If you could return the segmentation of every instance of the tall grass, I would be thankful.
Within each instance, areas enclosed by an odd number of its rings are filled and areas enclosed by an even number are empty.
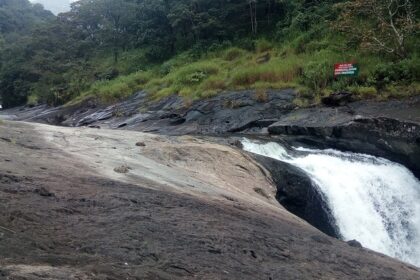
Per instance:
[[[97,99],[103,103],[110,103],[118,101],[123,99],[144,88],[145,84],[151,79],[153,75],[152,72],[136,72],[129,75],[123,76],[117,78],[112,80],[108,80],[98,81],[91,85],[90,89],[84,93],[72,102],[70,104],[76,103],[89,97],[93,97]]]
[[[233,69],[232,74],[232,86],[241,86],[253,88],[256,83],[260,83],[262,82],[272,84],[279,82],[294,82],[299,76],[301,71],[302,63],[301,59],[297,56],[293,56],[285,59],[279,58],[275,58],[265,64],[252,64],[245,68],[241,69]]]
[[[310,41],[307,45],[302,45],[302,37],[285,44],[277,44],[264,40],[257,40],[255,50],[246,50],[238,47],[234,47],[205,54],[198,59],[187,52],[176,56],[161,65],[157,66],[146,72],[140,71],[111,80],[104,80],[96,82],[75,101],[93,96],[103,102],[108,103],[125,98],[138,90],[143,89],[150,93],[150,98],[156,100],[175,94],[185,97],[186,104],[198,99],[211,97],[226,90],[233,90],[252,89],[256,90],[259,100],[264,100],[264,92],[268,89],[279,89],[289,87],[297,88],[300,100],[295,101],[297,105],[312,104],[319,101],[321,97],[337,90],[349,90],[362,98],[373,98],[379,95],[379,91],[370,82],[372,74],[381,62],[382,58],[375,55],[344,49],[339,37],[336,44],[331,44],[335,36],[323,38],[318,41]],[[339,62],[357,62],[361,69],[359,77],[353,78],[334,79],[333,72],[333,65]],[[142,60],[142,54],[128,53],[121,63],[126,64],[125,72],[131,67],[135,67],[135,63],[128,63],[126,59],[133,59],[137,54]],[[388,96],[395,96],[400,87],[387,87]],[[409,92],[416,94],[419,90],[418,84],[411,86]],[[263,55],[269,58],[260,62]]]

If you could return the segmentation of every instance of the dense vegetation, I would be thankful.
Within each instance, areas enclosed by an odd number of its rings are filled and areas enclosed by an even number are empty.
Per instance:
[[[27,0],[0,0],[0,97],[5,107],[25,103],[34,104],[44,102],[55,105],[76,102],[92,97],[102,102],[110,102],[127,96],[140,89],[145,89],[156,99],[173,94],[183,95],[187,102],[199,98],[204,98],[229,89],[255,89],[262,98],[266,89],[273,88],[295,87],[301,94],[301,98],[296,101],[298,105],[306,105],[333,91],[347,89],[359,94],[361,98],[385,98],[418,93],[420,70],[418,21],[420,8],[419,1],[399,0],[311,0],[98,0],[81,0],[73,3],[70,12],[54,16],[39,5],[30,4]],[[333,63],[357,61],[362,69],[359,77],[334,79]]]

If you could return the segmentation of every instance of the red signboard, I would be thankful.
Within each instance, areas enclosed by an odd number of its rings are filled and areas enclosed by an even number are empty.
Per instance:
[[[357,64],[353,63],[336,63],[334,67],[334,76],[357,76],[359,71],[359,68]]]

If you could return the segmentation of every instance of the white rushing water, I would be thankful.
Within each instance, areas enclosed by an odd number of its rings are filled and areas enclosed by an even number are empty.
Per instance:
[[[316,150],[300,148],[295,148],[292,153],[277,143],[261,143],[244,139],[242,142],[245,150],[257,154],[273,158],[291,164],[304,170],[323,193],[335,219],[342,238],[347,241],[355,239],[361,242],[363,246],[399,259],[420,267],[420,182],[408,169],[401,165],[384,159],[362,154],[346,153],[333,150]]]

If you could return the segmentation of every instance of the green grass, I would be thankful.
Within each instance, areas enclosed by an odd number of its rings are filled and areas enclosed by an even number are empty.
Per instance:
[[[312,42],[301,51],[296,50],[300,37],[288,44],[277,44],[264,40],[258,40],[254,51],[233,47],[205,54],[198,58],[187,52],[178,55],[160,65],[147,65],[148,71],[139,71],[125,75],[120,75],[117,79],[97,81],[70,103],[74,104],[92,96],[103,103],[111,103],[125,98],[137,91],[144,89],[149,93],[151,100],[157,100],[175,94],[184,97],[186,106],[195,100],[212,97],[226,90],[242,90],[247,89],[256,90],[257,100],[265,100],[264,92],[268,89],[296,88],[298,95],[295,104],[302,107],[319,103],[322,97],[339,90],[348,90],[354,93],[361,99],[373,98],[380,99],[419,94],[420,88],[419,83],[403,84],[390,84],[383,89],[378,89],[371,81],[374,71],[383,60],[380,56],[350,50],[344,51],[340,50],[340,38],[337,39],[337,45],[331,45],[327,48],[330,38],[324,38],[318,42]],[[361,68],[360,75],[356,78],[333,79],[333,65],[338,62],[350,62],[357,62]],[[144,59],[144,53],[132,51],[120,56],[120,63],[116,65],[121,74],[139,68],[135,65]],[[109,59],[102,62],[99,68],[105,70],[110,68],[111,63]],[[270,59],[264,63],[259,63],[261,57],[269,55]]]
[[[107,104],[115,102],[123,99],[128,97],[134,93],[144,88],[145,84],[149,82],[153,75],[152,72],[136,72],[129,75],[119,77],[113,80],[98,81],[91,85],[90,89],[69,103],[69,105],[75,104],[88,98],[95,98],[101,102]]]
[[[151,93],[153,99],[158,99],[172,94],[176,94],[194,100],[196,99],[207,98],[226,90],[282,88],[295,86],[301,69],[302,61],[299,57],[293,56],[286,58],[272,57],[269,62],[262,64],[255,62],[260,54],[247,51],[235,47],[226,50],[216,55],[211,54],[195,62],[186,64],[178,67],[172,67],[170,73],[151,79],[144,89]],[[173,59],[173,64],[176,64]]]

